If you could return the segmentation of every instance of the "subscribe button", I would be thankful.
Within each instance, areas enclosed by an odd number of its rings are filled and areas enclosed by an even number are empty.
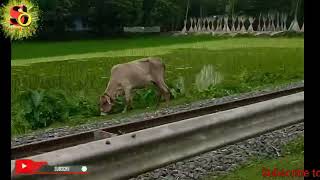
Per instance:
[[[32,160],[28,159],[20,159],[15,161],[15,174],[33,174],[39,171],[40,168],[49,163],[45,162],[36,162]]]

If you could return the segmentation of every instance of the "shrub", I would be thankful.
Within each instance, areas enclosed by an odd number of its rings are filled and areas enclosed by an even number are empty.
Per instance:
[[[137,90],[134,96],[133,101],[133,108],[140,108],[151,107],[157,105],[159,102],[160,97],[159,99],[158,93],[156,87],[152,86],[152,87],[145,89],[141,89]]]
[[[71,107],[70,108],[70,116],[72,116],[81,115],[85,117],[96,116],[100,115],[99,108],[99,107],[97,104],[98,100],[95,102],[90,101],[86,98],[83,96],[78,96],[74,98],[73,98]]]
[[[173,82],[173,83],[168,84],[170,92],[174,99],[176,99],[177,98],[185,95],[186,91],[184,78],[181,76],[180,76],[174,81]]]
[[[239,77],[241,83],[244,83],[251,86],[255,86],[258,84],[273,84],[278,81],[284,78],[281,71],[277,72],[265,72],[251,71],[250,74],[247,70],[243,70]]]
[[[16,106],[12,106],[11,115],[11,128],[12,134],[23,134],[25,133],[31,128],[29,123],[25,120],[23,118],[21,113],[19,113],[18,109],[15,108],[19,108],[15,105]]]
[[[67,100],[65,96],[61,91],[51,90],[26,90],[20,94],[19,98],[19,102],[22,115],[25,120],[29,123],[32,129],[37,129],[43,127],[47,127],[55,121],[62,121],[69,117],[69,113],[70,105]]]
[[[227,96],[240,93],[245,92],[250,88],[241,84],[236,84],[232,81],[225,81],[225,82],[220,84],[214,85],[210,85],[207,89],[197,93],[195,92],[192,93],[195,94],[201,98],[209,98],[207,97],[219,98],[225,96]],[[193,90],[196,91],[198,90]]]

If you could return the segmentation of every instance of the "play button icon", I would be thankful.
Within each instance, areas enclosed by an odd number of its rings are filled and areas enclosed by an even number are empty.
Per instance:
[[[48,163],[44,161],[38,162],[34,161],[30,159],[18,159],[20,160],[16,160],[15,165],[15,173],[18,174],[32,174],[40,170],[40,168],[48,164]]]

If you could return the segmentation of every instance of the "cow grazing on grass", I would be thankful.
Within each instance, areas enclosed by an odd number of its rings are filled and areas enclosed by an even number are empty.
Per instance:
[[[111,70],[111,76],[106,89],[104,93],[100,98],[100,107],[101,115],[105,115],[106,113],[110,112],[117,96],[125,94],[126,105],[123,112],[126,112],[128,108],[131,108],[132,98],[133,98],[132,93],[133,89],[143,88],[147,86],[152,83],[155,84],[160,92],[161,96],[165,98],[166,102],[168,102],[170,98],[170,93],[168,87],[165,83],[164,79],[165,71],[165,67],[164,63],[162,63],[160,58],[150,57],[130,62],[113,66]]]

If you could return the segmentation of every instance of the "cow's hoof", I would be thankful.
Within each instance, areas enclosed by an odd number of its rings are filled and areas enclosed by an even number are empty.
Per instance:
[[[100,114],[101,116],[105,116],[109,114],[102,112]]]

